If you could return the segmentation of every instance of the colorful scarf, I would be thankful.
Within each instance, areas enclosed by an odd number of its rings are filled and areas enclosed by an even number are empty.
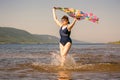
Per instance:
[[[71,8],[67,8],[55,7],[57,10],[60,10],[66,13],[71,17],[76,18],[78,20],[83,20],[83,19],[96,23],[98,23],[99,19],[97,16],[93,15],[93,13],[85,13],[82,11]]]

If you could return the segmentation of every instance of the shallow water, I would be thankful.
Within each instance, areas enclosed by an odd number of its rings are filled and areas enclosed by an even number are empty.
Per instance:
[[[29,45],[13,44],[6,44],[4,45],[0,45],[0,80],[120,80],[120,45],[73,45],[71,50],[70,51],[68,56],[67,57],[66,63],[64,67],[60,67],[60,63],[59,46],[56,44],[43,44],[37,45],[39,44],[34,45],[34,44]]]

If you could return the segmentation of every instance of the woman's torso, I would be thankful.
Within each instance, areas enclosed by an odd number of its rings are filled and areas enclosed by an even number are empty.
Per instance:
[[[60,31],[60,35],[61,37],[60,41],[64,46],[67,42],[71,42],[72,44],[72,41],[70,37],[71,31],[68,31],[67,26],[63,26],[62,28],[61,26],[59,33]]]

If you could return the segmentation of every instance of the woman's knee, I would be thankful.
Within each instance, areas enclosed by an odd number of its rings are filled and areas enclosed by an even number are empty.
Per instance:
[[[62,54],[61,56],[62,58],[66,58],[67,55],[66,54]]]

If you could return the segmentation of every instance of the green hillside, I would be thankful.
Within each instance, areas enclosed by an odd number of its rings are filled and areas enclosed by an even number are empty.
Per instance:
[[[58,38],[53,36],[47,35],[34,35],[26,31],[13,28],[5,27],[0,27],[0,42],[1,44],[8,43],[57,43],[58,39]]]
[[[37,42],[48,43],[58,43],[58,39],[59,40],[57,37],[49,35],[34,35],[34,40],[35,38]]]
[[[49,35],[42,35],[32,34],[24,30],[16,29],[17,28],[4,27],[0,27],[0,44],[13,43],[17,44],[15,43],[20,44],[37,44],[52,43],[58,43],[59,41],[59,39],[57,37]],[[73,40],[72,39],[73,43],[79,44],[77,43],[85,44],[89,44],[86,42],[75,40],[74,39]]]

